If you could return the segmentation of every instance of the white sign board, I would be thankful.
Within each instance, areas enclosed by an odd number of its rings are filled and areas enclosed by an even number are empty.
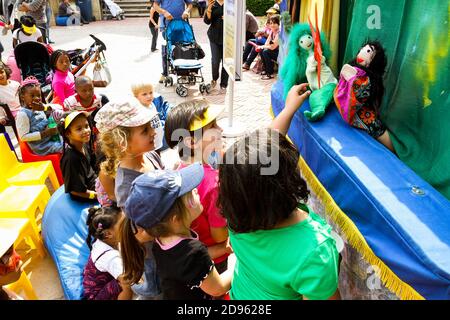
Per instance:
[[[225,69],[233,81],[241,80],[242,70],[242,62],[243,50],[245,35],[245,0],[225,0],[224,5],[224,18],[223,53],[223,64]]]

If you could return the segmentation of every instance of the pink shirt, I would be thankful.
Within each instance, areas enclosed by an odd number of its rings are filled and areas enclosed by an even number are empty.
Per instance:
[[[221,215],[219,210],[216,205],[218,197],[218,171],[214,169],[208,164],[203,164],[204,170],[204,178],[197,188],[201,203],[203,207],[203,211],[199,217],[192,222],[191,229],[197,233],[200,241],[208,247],[217,244],[211,236],[210,228],[221,228],[227,226],[227,220]],[[217,264],[223,261],[229,256],[227,254],[213,260]],[[187,166],[185,164],[181,164],[178,170]]]
[[[59,70],[55,70],[55,75],[54,73],[52,84],[52,88],[54,92],[54,97],[53,101],[63,106],[64,100],[69,97],[75,94],[75,88],[74,77],[72,73],[68,71],[67,72],[63,72]]]

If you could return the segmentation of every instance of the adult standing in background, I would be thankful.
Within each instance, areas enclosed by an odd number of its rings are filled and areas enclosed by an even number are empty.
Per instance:
[[[207,33],[210,43],[212,59],[212,75],[211,88],[215,87],[219,78],[219,71],[221,61],[222,65],[220,84],[221,93],[226,90],[228,83],[228,75],[223,66],[223,18],[224,0],[209,0],[208,6],[206,10],[206,14],[204,16],[204,22],[210,26]]]
[[[48,43],[51,44],[55,42],[50,39],[50,29],[51,17],[53,14],[49,0],[46,0],[46,20],[47,18],[46,27],[46,36],[45,34]]]
[[[160,26],[162,33],[163,38],[166,40],[165,28],[167,27],[168,22],[174,19],[188,19],[192,8],[192,0],[154,0],[154,7],[157,12],[162,16],[160,20]],[[162,62],[163,72],[159,81],[159,83],[163,83],[164,79],[168,76],[167,57],[167,50],[165,45],[163,45],[161,54],[162,56]]]
[[[197,3],[199,14],[201,18],[203,18],[206,8],[207,0],[198,0]]]
[[[246,13],[246,42],[250,40],[251,39],[255,38],[255,35],[259,28],[257,19],[256,18],[247,8]]]
[[[154,0],[150,0],[150,5],[151,3],[150,10],[149,27],[151,32],[152,38],[151,48],[151,52],[155,52],[157,50],[156,45],[157,47],[158,31],[159,13],[155,10],[154,5]]]
[[[35,19],[37,27],[41,28],[45,31],[43,35],[45,39],[44,40],[45,43],[48,43],[47,34],[47,27],[46,6],[47,0],[19,0],[19,5],[18,10],[27,14],[31,16]]]

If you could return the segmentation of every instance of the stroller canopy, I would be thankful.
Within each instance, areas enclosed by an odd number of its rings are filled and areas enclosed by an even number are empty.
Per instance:
[[[50,59],[49,54],[46,47],[40,43],[31,41],[18,44],[14,50],[14,53],[17,65],[20,69],[23,80],[24,79],[29,76],[35,76],[43,86],[46,84],[46,78],[50,70]]]
[[[181,43],[191,43],[195,41],[194,33],[191,25],[187,21],[179,19],[174,19],[169,22],[166,29],[166,36],[167,40],[170,44]]]

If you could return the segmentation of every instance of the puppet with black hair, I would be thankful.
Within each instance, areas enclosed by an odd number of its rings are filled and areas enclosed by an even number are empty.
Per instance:
[[[283,81],[284,89],[284,97],[285,99],[291,87],[301,83],[307,81],[312,92],[309,99],[310,107],[310,111],[305,111],[304,114],[308,120],[313,121],[320,119],[324,114],[327,107],[333,98],[333,94],[337,81],[331,70],[326,63],[331,57],[331,51],[325,37],[324,32],[320,33],[320,40],[323,52],[321,59],[320,78],[317,70],[318,63],[315,58],[314,51],[315,47],[312,32],[309,24],[295,24],[290,31],[289,38],[289,51],[287,56],[280,71],[280,77]]]
[[[339,83],[334,93],[334,99],[337,107],[344,121],[357,128],[364,130],[370,135],[382,143],[392,151],[394,151],[387,129],[380,119],[380,109],[384,93],[383,77],[387,64],[387,59],[384,48],[378,41],[371,41],[369,40],[364,43],[355,59],[344,65],[341,71],[340,76]]]

